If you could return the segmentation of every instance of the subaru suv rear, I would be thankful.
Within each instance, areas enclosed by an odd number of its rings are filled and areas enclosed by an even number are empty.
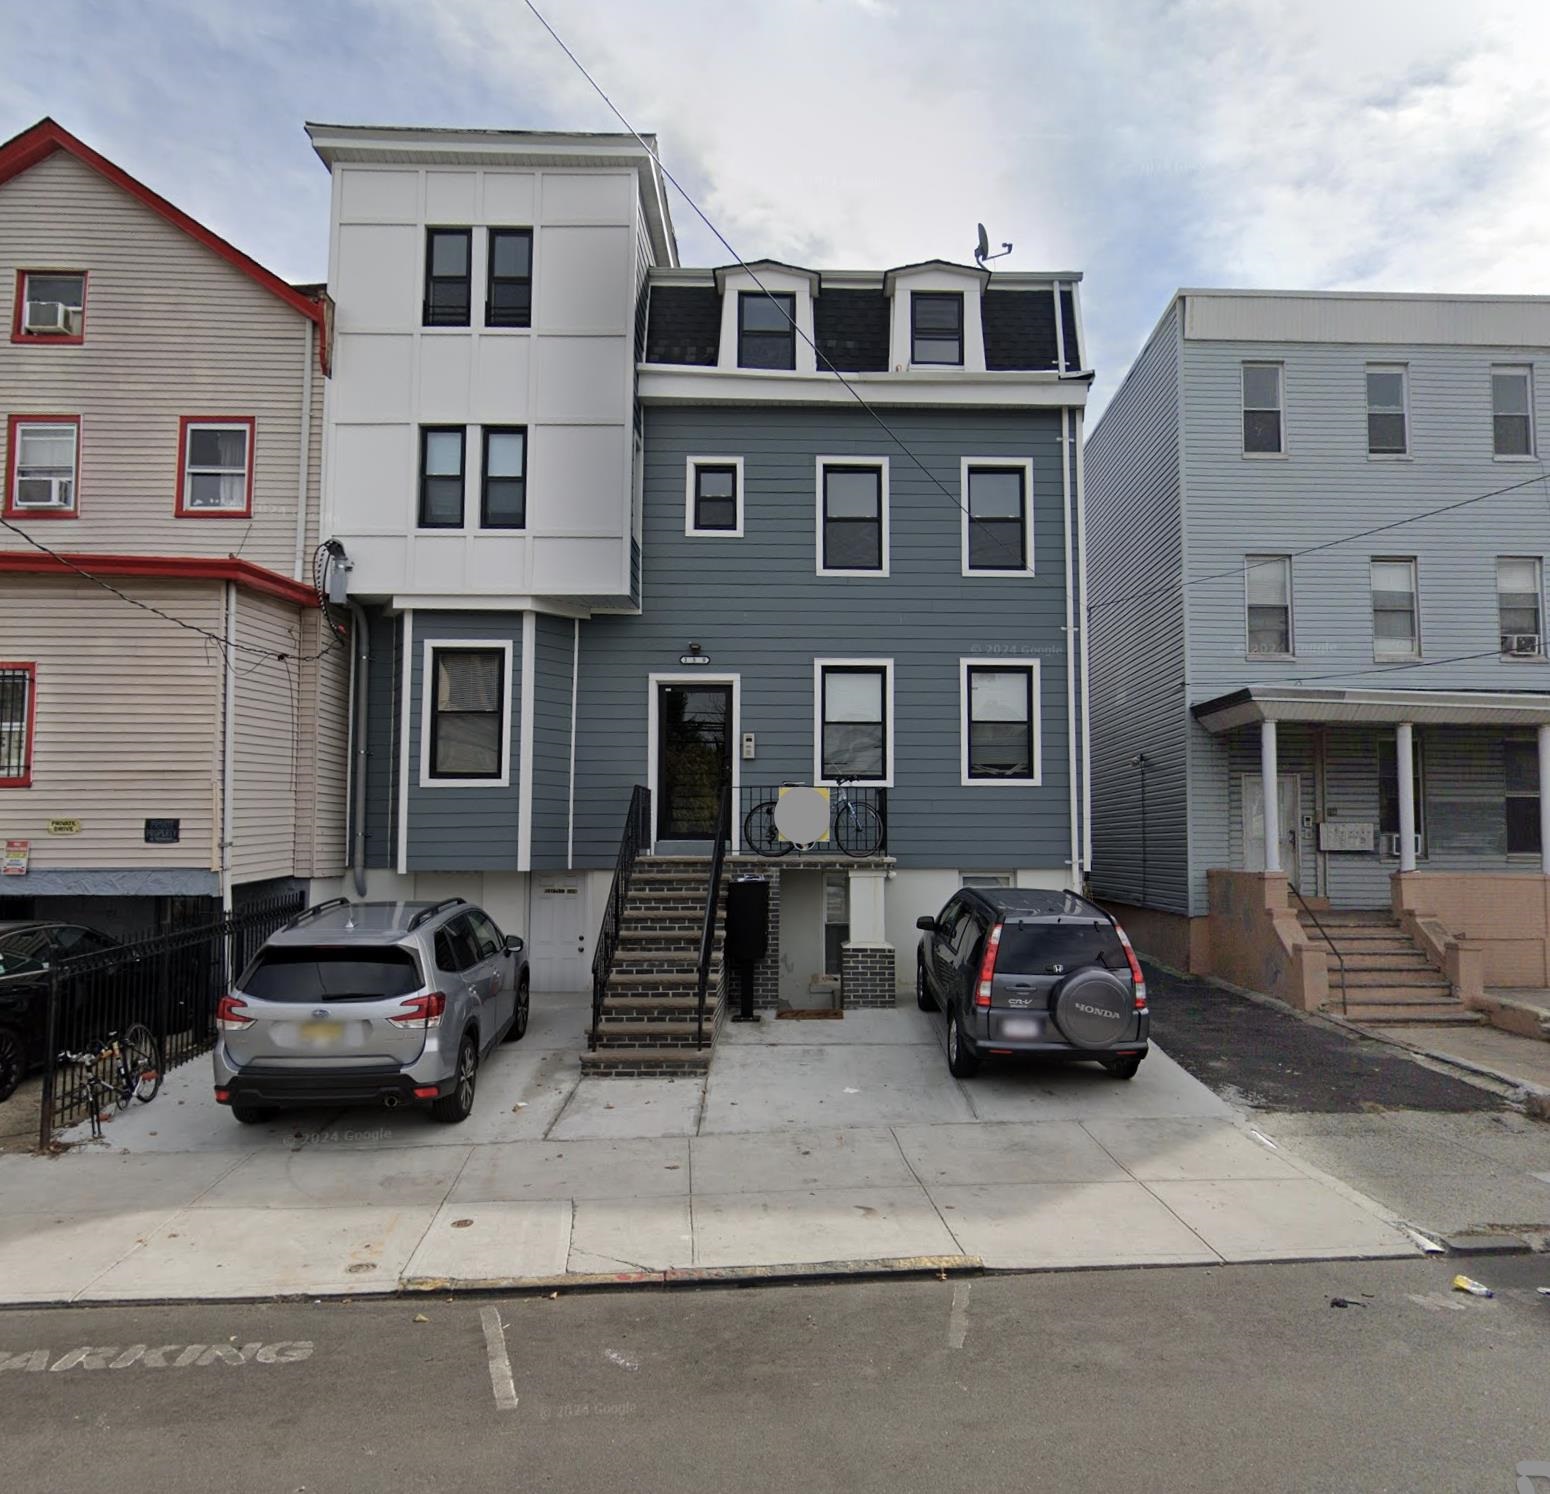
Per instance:
[[[217,1006],[213,1056],[215,1097],[243,1123],[266,1122],[287,1106],[428,1104],[437,1120],[463,1121],[472,1109],[480,1061],[502,1038],[521,1038],[527,1029],[530,999],[523,939],[505,937],[485,912],[457,897],[437,903],[391,902],[352,903],[342,897],[305,911],[268,940]]]
[[[1119,923],[1097,906],[1069,892],[965,886],[933,917],[918,918],[917,1001],[922,1010],[937,1011],[945,1024],[949,1068],[956,1077],[971,1077],[986,1054],[1094,1058],[1117,1078],[1131,1079],[1148,1051],[1149,1013],[1144,974]]]

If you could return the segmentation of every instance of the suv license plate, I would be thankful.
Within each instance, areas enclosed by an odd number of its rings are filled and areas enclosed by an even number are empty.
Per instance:
[[[1005,1018],[1001,1025],[1001,1035],[1008,1039],[1027,1038],[1037,1037],[1040,1032],[1040,1024],[1036,1018]]]
[[[335,1021],[309,1021],[301,1024],[300,1033],[303,1040],[322,1046],[335,1043],[343,1036],[343,1024]]]

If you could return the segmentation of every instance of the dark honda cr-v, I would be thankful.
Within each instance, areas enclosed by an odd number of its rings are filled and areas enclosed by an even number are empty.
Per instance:
[[[938,1011],[945,1023],[949,1068],[956,1077],[973,1076],[985,1055],[1034,1055],[1095,1059],[1117,1078],[1131,1079],[1148,1051],[1149,1014],[1145,980],[1133,950],[1119,925],[1097,906],[1072,893],[990,887],[964,887],[936,917],[918,918],[917,1000],[921,1009]]]

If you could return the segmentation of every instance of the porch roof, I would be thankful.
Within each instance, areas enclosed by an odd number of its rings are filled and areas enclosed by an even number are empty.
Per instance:
[[[1550,693],[1498,691],[1432,691],[1405,689],[1328,689],[1282,685],[1251,685],[1192,706],[1192,713],[1208,731],[1218,735],[1248,724],[1270,721],[1396,725],[1400,723],[1464,725],[1529,726],[1550,725]]]

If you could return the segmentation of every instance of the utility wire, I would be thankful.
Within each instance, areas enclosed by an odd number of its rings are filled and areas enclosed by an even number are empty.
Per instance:
[[[768,289],[723,233],[663,163],[657,150],[633,125],[532,1],[523,0],[528,9],[627,131],[648,154],[664,177],[675,189],[742,271],[749,275],[758,289],[776,308],[798,337],[813,350],[816,357],[899,449],[941,493],[973,523],[985,524],[971,513],[961,497],[947,487],[834,364],[786,309],[782,301]],[[1069,453],[1062,450],[1062,462],[1069,461]]]
[[[105,579],[89,571],[66,556],[52,549],[9,520],[0,517],[0,525],[64,568],[99,587],[119,600],[146,612],[217,645],[230,663],[229,651],[283,661],[297,657],[299,662],[315,661],[331,651],[332,644],[316,653],[300,657],[260,646],[231,640],[128,594]]]

